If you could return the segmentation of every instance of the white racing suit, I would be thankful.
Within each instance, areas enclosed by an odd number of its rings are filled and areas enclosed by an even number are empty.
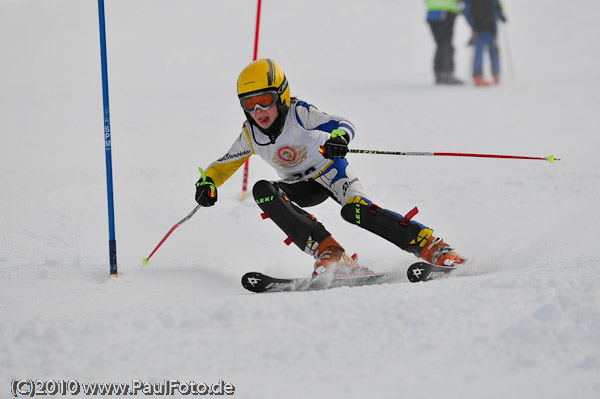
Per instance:
[[[300,249],[312,254],[321,241],[331,235],[316,218],[300,208],[318,205],[330,196],[342,205],[342,215],[345,220],[378,234],[402,248],[417,255],[433,230],[393,212],[382,209],[370,202],[360,181],[345,158],[333,160],[324,158],[318,150],[329,138],[334,129],[344,130],[352,141],[355,134],[354,126],[347,120],[318,111],[316,107],[302,101],[293,100],[286,116],[283,130],[274,142],[249,121],[245,121],[241,133],[224,156],[211,164],[206,170],[206,175],[212,178],[216,186],[222,185],[253,154],[257,154],[276,170],[281,180],[273,182],[261,180],[254,185],[253,194],[265,217],[270,217],[288,236],[287,244],[294,242]]]
[[[338,202],[343,205],[349,202],[363,200],[367,202],[366,195],[362,186],[346,159],[329,160],[320,155],[319,149],[330,136],[331,130],[340,129],[347,133],[351,141],[354,137],[354,126],[347,120],[318,111],[317,108],[302,101],[292,101],[291,105],[286,117],[283,131],[276,139],[275,143],[271,144],[269,138],[248,121],[245,122],[241,133],[224,156],[211,164],[206,170],[206,174],[211,177],[217,187],[224,183],[252,154],[256,154],[275,169],[282,179],[278,184],[303,185],[304,196],[309,194],[306,185],[301,183],[312,180],[320,184],[325,191]],[[303,203],[303,198],[295,198],[294,202]]]

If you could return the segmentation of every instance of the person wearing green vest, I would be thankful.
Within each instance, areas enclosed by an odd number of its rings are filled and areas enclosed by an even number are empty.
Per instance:
[[[436,84],[451,84],[449,85],[463,84],[463,82],[454,76],[454,49],[452,42],[455,18],[462,11],[459,4],[463,0],[426,0],[427,6],[427,21],[430,26],[436,45],[436,49],[434,59],[434,71]]]

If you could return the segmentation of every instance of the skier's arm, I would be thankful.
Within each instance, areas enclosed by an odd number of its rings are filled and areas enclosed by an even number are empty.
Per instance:
[[[295,109],[298,122],[306,129],[313,130],[319,130],[331,133],[335,130],[340,130],[344,132],[347,141],[350,142],[355,136],[355,128],[353,124],[345,118],[320,112],[315,106],[306,103],[302,101],[298,101]]]
[[[248,135],[245,125],[241,133],[225,155],[209,165],[205,172],[207,176],[211,178],[217,187],[221,185],[235,173],[239,168],[254,153]]]
[[[307,129],[324,131],[330,133],[331,137],[326,141],[321,149],[321,154],[328,159],[341,158],[345,157],[348,151],[348,144],[354,138],[355,132],[354,124],[342,117],[331,115],[318,111],[316,107],[300,101],[296,107],[297,118],[300,124]]]

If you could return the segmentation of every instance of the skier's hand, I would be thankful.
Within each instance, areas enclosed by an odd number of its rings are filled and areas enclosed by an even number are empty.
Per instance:
[[[507,19],[505,15],[502,12],[499,16],[499,18],[503,23],[507,23]]]
[[[202,176],[196,184],[196,190],[195,199],[197,203],[204,207],[209,207],[214,205],[217,200],[217,188],[214,184],[213,180],[208,176],[200,169]]]
[[[348,146],[349,138],[347,133],[340,129],[336,129],[332,131],[331,136],[324,144],[320,149],[320,153],[326,158],[331,159],[340,158],[344,158],[348,151]]]

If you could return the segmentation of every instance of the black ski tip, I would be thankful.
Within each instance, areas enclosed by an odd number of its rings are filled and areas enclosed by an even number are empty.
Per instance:
[[[419,282],[427,281],[444,277],[449,273],[457,269],[456,267],[446,266],[441,266],[435,265],[425,262],[418,262],[411,265],[407,270],[407,276],[409,281],[414,283]]]
[[[256,293],[264,291],[264,284],[262,284],[262,280],[263,274],[258,272],[248,272],[242,276],[241,282],[243,287],[248,290]]]

